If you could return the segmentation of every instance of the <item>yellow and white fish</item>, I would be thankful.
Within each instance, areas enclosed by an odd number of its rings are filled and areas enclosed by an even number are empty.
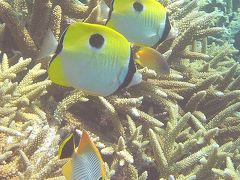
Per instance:
[[[161,43],[165,40],[176,36],[176,33],[171,26],[166,8],[162,4],[156,0],[112,0],[112,5],[109,12],[109,16],[107,22],[106,20],[106,25],[114,29],[122,34],[131,42],[138,45],[149,46],[154,46]]]
[[[105,175],[105,172],[104,163],[101,156],[99,151],[95,145],[91,140],[87,132],[85,131],[84,130],[78,147],[74,149],[74,151],[72,155],[72,157],[63,167],[62,172],[64,176],[65,176],[67,180],[95,180],[104,179]],[[60,152],[59,156],[61,157],[61,154],[64,147],[68,144],[68,147],[70,144],[70,148],[69,151],[71,151],[72,144],[74,143],[73,136],[73,134],[70,134],[63,142],[60,146]]]
[[[134,56],[129,42],[123,35],[108,27],[101,25],[80,22],[76,22],[68,26],[68,27],[63,34],[58,45],[55,53],[48,67],[48,73],[50,80],[59,85],[67,87],[73,87],[82,90],[88,94],[93,95],[108,96],[124,88],[140,83],[142,79],[141,73],[137,72],[134,61]]]

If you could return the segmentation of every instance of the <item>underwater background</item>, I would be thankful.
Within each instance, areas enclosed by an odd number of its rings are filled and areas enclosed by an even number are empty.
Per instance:
[[[0,0],[0,48],[1,52],[0,77],[0,179],[66,179],[62,174],[62,167],[69,159],[58,159],[59,145],[63,138],[75,128],[81,132],[86,129],[99,150],[105,163],[106,179],[121,180],[147,180],[168,179],[172,180],[205,179],[225,179],[240,180],[240,68],[239,64],[240,36],[240,0],[159,0],[168,10],[171,23],[178,31],[178,36],[173,39],[167,40],[157,46],[156,50],[166,56],[171,69],[169,75],[158,75],[152,69],[138,67],[143,76],[143,82],[109,97],[100,97],[90,96],[79,90],[57,86],[47,78],[47,65],[49,60],[49,56],[37,59],[38,53],[48,28],[51,29],[56,39],[58,39],[70,21],[81,21],[102,24],[103,20],[101,5],[102,1],[96,0],[83,1],[73,0]],[[104,0],[107,5],[111,5],[111,0]]]

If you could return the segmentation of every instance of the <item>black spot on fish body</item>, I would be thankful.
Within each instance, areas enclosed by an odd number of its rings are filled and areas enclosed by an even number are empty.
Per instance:
[[[103,46],[105,40],[103,36],[99,34],[93,34],[89,39],[89,44],[93,47],[99,49]]]
[[[143,10],[143,4],[139,2],[138,3],[137,1],[133,3],[133,6],[134,10],[138,12],[142,12]]]

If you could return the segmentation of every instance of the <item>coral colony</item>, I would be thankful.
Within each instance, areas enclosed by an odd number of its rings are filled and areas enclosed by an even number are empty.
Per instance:
[[[59,87],[48,80],[44,63],[48,57],[43,57],[42,62],[37,59],[41,45],[48,29],[51,29],[57,40],[70,21],[83,21],[93,23],[104,24],[101,8],[102,0],[90,0],[86,5],[79,1],[67,0],[62,1],[54,0],[0,0],[0,47],[1,52],[0,79],[0,179],[66,179],[62,174],[62,167],[69,159],[58,159],[59,142],[73,129],[77,129],[80,134],[86,130],[100,151],[105,163],[106,179],[146,180],[165,179],[229,179],[236,180],[240,178],[240,71],[238,50],[240,46],[233,46],[238,30],[233,25],[239,26],[239,11],[240,5],[238,0],[222,0],[218,2],[205,0],[159,0],[168,10],[171,23],[178,31],[177,37],[167,40],[155,48],[166,57],[171,69],[169,75],[156,74],[152,69],[138,67],[143,76],[143,82],[109,97],[96,97],[90,96],[81,91],[68,88]],[[229,21],[223,24],[222,14]],[[111,4],[111,0],[104,0],[107,5]]]

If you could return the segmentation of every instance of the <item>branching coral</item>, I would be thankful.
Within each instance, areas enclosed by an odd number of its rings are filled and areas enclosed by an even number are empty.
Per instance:
[[[143,172],[147,170],[150,179],[156,179],[158,173],[159,178],[167,178],[186,179],[190,178],[215,177],[210,168],[220,167],[228,154],[235,158],[239,140],[229,131],[239,132],[236,113],[239,109],[239,93],[236,86],[238,81],[239,68],[232,56],[236,51],[231,45],[227,44],[221,49],[217,42],[209,44],[207,38],[223,32],[223,28],[211,27],[211,23],[216,17],[214,13],[208,14],[197,9],[197,1],[164,1],[170,11],[170,17],[180,32],[177,38],[160,44],[157,48],[160,52],[168,54],[168,61],[172,64],[170,76],[159,75],[145,68],[141,70],[144,81],[139,85],[120,93],[115,96],[94,98],[87,97],[89,102],[81,102],[86,97],[81,91],[81,97],[76,99],[71,94],[59,104],[56,114],[80,101],[81,103],[67,110],[74,116],[67,114],[60,119],[66,121],[68,125],[91,130],[101,137],[100,141],[106,146],[100,152],[106,156],[111,156],[108,176],[114,179],[121,176],[137,178]],[[235,119],[234,123],[226,123],[229,118]],[[100,124],[98,128],[94,127],[94,123]],[[79,118],[82,122],[75,122]],[[82,111],[88,115],[83,116]],[[181,10],[177,9],[177,5]]]
[[[58,160],[56,156],[59,140],[63,137],[62,132],[74,128],[87,130],[100,151],[105,161],[106,171],[106,179],[191,179],[238,178],[240,174],[236,168],[240,165],[239,150],[240,136],[239,111],[240,107],[239,100],[240,95],[239,86],[239,66],[234,57],[237,52],[231,44],[222,41],[218,35],[224,32],[224,28],[216,26],[219,16],[214,12],[209,13],[199,10],[199,1],[195,0],[163,0],[161,1],[168,9],[171,22],[178,31],[178,36],[161,43],[156,49],[166,56],[171,68],[169,75],[159,74],[148,68],[138,69],[143,75],[143,81],[138,85],[108,97],[92,97],[79,90],[75,90],[60,88],[62,93],[60,98],[55,86],[50,86],[46,95],[46,89],[50,84],[50,80],[34,81],[46,71],[40,69],[40,64],[35,65],[25,76],[16,76],[16,73],[21,73],[30,63],[31,59],[20,59],[17,64],[13,63],[16,56],[9,60],[5,54],[0,67],[1,98],[0,109],[0,140],[4,142],[4,146],[0,144],[0,177],[6,178],[19,176],[21,178],[37,179],[50,178],[62,178],[61,167],[68,159]],[[38,52],[46,32],[50,28],[57,40],[69,21],[76,20],[82,20],[93,23],[104,23],[100,15],[103,1],[92,0],[87,4],[69,0],[65,1],[46,0],[42,1],[6,1],[0,2],[0,18],[9,30],[0,33],[0,39],[7,36],[9,32],[17,45],[16,49],[3,38],[4,43],[0,43],[9,53],[11,49],[20,50],[23,55],[34,57]],[[45,12],[40,21],[36,24],[40,11]],[[16,14],[13,10],[17,3],[21,3]],[[110,1],[105,0],[106,4],[110,5]],[[16,27],[12,31],[11,27]]]
[[[48,162],[52,158],[54,157],[58,147],[59,135],[56,135],[56,129],[53,127],[49,128],[45,112],[41,110],[40,97],[46,94],[46,88],[52,83],[48,80],[37,80],[47,71],[40,68],[40,64],[37,64],[26,73],[24,73],[31,61],[31,59],[26,59],[20,58],[18,62],[10,67],[9,60],[6,54],[3,54],[2,62],[0,66],[1,102],[1,107],[0,132],[5,138],[1,141],[0,172],[0,178],[5,179],[19,176],[25,179],[41,179],[45,177],[51,176],[53,172],[57,171],[66,161],[57,160],[56,158]]]
[[[69,0],[65,1],[45,0],[44,1],[40,0],[32,1],[27,0],[15,1],[9,1],[5,0],[0,2],[0,20],[6,24],[6,30],[4,33],[6,38],[3,40],[5,41],[3,49],[9,53],[12,53],[13,50],[17,51],[21,51],[22,55],[26,57],[37,57],[41,48],[42,43],[47,33],[48,29],[52,30],[57,40],[59,38],[59,34],[63,31],[66,26],[66,21],[64,26],[63,24],[63,29],[61,29],[61,25],[64,20],[70,18],[83,19],[87,19],[90,13],[93,9],[98,3],[98,0],[93,0],[89,2],[88,6],[83,4],[76,1]],[[9,41],[11,38],[13,42]],[[92,21],[94,21],[93,18],[92,16]]]

